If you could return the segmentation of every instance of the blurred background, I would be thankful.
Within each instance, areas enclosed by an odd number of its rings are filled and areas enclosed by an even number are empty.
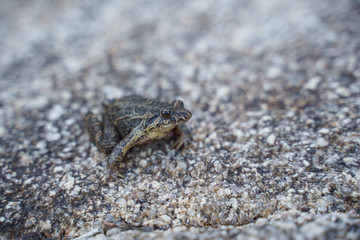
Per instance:
[[[345,68],[352,68],[355,63],[350,49],[345,53],[342,47],[349,44],[355,44],[346,37],[358,36],[358,25],[354,16],[358,16],[359,2],[352,0],[289,1],[285,0],[264,1],[232,0],[213,1],[209,0],[183,1],[162,0],[157,1],[136,0],[132,1],[10,1],[2,0],[0,12],[0,63],[2,87],[8,88],[11,81],[14,93],[33,98],[32,90],[44,95],[54,83],[63,88],[67,83],[72,86],[64,89],[74,91],[78,88],[84,88],[80,94],[89,100],[121,95],[134,92],[152,97],[172,97],[176,95],[185,95],[187,99],[198,101],[204,96],[216,94],[237,94],[242,90],[258,91],[258,88],[247,89],[246,85],[258,86],[263,90],[270,90],[280,83],[278,78],[285,78],[286,85],[297,85],[326,68],[330,63],[314,59],[324,55],[336,58],[336,64]],[[316,69],[311,73],[305,59],[309,54],[314,61],[310,65]],[[303,71],[301,80],[298,76],[286,78],[286,74]],[[72,85],[81,79],[83,87]],[[15,100],[10,95],[7,101],[11,102]]]
[[[65,108],[72,104],[98,106],[104,99],[119,97],[135,93],[149,97],[158,97],[166,99],[181,98],[197,110],[218,108],[223,103],[231,101],[243,108],[268,109],[272,106],[289,108],[298,102],[291,97],[304,87],[316,89],[323,82],[330,81],[332,75],[344,74],[348,82],[354,77],[346,75],[349,71],[358,75],[358,47],[359,31],[358,20],[359,2],[354,0],[289,1],[285,0],[264,1],[232,0],[213,1],[209,0],[183,1],[162,0],[158,1],[137,0],[131,1],[10,1],[2,0],[0,12],[0,73],[0,87],[4,90],[0,100],[5,106],[14,105],[27,108],[40,108],[55,102],[61,103]],[[303,97],[308,97],[309,91],[303,91]],[[85,107],[80,113],[87,112]],[[285,96],[291,96],[284,102]]]

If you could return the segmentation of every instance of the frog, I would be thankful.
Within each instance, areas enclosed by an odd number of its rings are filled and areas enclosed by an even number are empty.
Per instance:
[[[87,113],[84,117],[86,127],[88,130],[91,142],[102,152],[109,155],[107,162],[107,166],[114,178],[123,177],[122,175],[115,172],[118,165],[123,161],[126,154],[133,147],[163,138],[172,131],[177,138],[171,147],[177,150],[189,144],[192,139],[191,131],[186,127],[185,123],[189,121],[192,116],[191,112],[184,107],[184,103],[180,100],[176,99],[169,103],[155,99],[148,98],[137,95],[131,95],[106,101],[102,105],[104,110],[101,117],[91,112]]]

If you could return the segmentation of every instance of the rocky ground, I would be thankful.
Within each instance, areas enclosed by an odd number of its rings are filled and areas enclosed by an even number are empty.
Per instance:
[[[38,239],[43,238],[120,238],[209,239],[216,238],[257,239],[360,239],[360,2],[355,0],[288,1],[284,0],[162,1],[18,1],[4,0],[0,9],[0,219],[0,238]],[[124,164],[124,179],[114,181],[108,178],[105,164],[107,156],[100,153],[90,142],[82,118],[90,110],[101,113],[101,102],[134,93],[163,100],[182,99],[193,116],[188,125],[194,138],[191,146],[178,152],[170,148],[173,137],[135,148],[130,151]]]

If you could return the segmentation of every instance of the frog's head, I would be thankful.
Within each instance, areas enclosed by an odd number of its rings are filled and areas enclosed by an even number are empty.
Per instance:
[[[149,132],[167,132],[174,128],[175,126],[179,124],[184,123],[191,119],[192,115],[191,114],[188,110],[184,108],[184,103],[180,100],[173,100],[171,103],[161,107],[160,111],[158,112],[152,117],[148,120],[148,124],[149,124],[147,128]]]
[[[184,108],[184,103],[180,100],[173,100],[170,104],[170,106],[162,108],[160,112],[161,117],[164,125],[173,124],[177,125],[186,122],[192,118],[191,112]]]

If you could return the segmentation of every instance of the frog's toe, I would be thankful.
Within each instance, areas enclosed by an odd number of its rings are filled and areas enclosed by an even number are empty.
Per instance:
[[[114,181],[118,181],[119,180],[124,179],[124,175],[119,171],[114,169],[110,169],[109,172],[108,176],[112,178]]]
[[[111,180],[111,178],[115,181],[117,181],[124,178],[125,169],[123,165],[124,164],[119,164],[119,162],[115,162],[111,164],[110,165],[108,162],[106,167],[108,172],[108,176]]]
[[[179,142],[178,139],[176,142],[171,145],[171,148],[178,150],[184,145],[182,141]]]
[[[179,150],[179,149],[187,147],[191,145],[191,139],[190,139],[186,137],[183,136],[179,138],[171,145],[171,148],[173,148],[177,150]]]

